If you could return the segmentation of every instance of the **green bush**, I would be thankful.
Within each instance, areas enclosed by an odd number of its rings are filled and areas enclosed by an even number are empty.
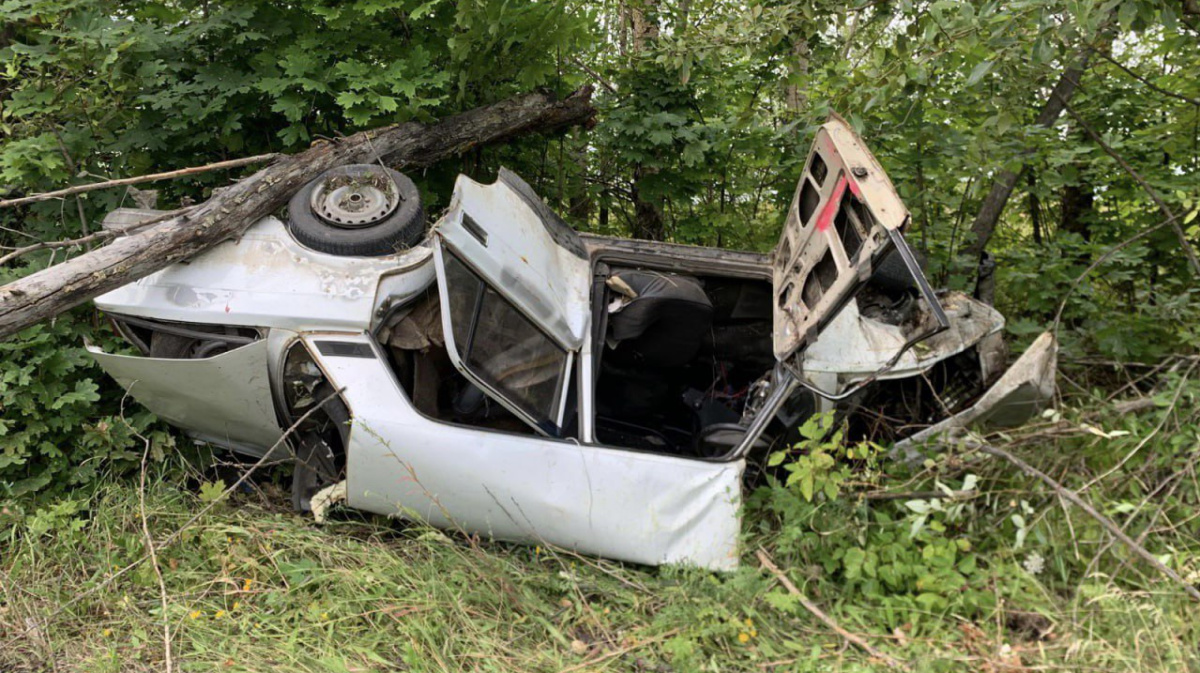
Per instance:
[[[864,488],[877,490],[886,481],[877,464],[880,448],[867,443],[848,446],[829,414],[813,416],[801,429],[802,440],[791,448],[774,454],[769,461],[788,473],[783,481],[772,479],[750,497],[748,518],[791,566],[810,569],[814,593],[832,592],[852,599],[878,623],[919,636],[932,615],[951,614],[974,620],[994,612],[998,599],[1008,598],[1024,605],[1040,603],[1028,574],[1006,553],[981,555],[976,547],[995,545],[994,531],[979,526],[971,498],[978,486],[978,477],[970,473],[953,486],[934,480],[934,490],[956,498],[927,497],[873,502],[860,496]],[[795,597],[780,588],[767,598],[773,606],[794,612],[801,608]],[[903,480],[904,467],[889,463],[888,477]],[[855,484],[854,492],[845,492],[847,483]]]
[[[115,387],[101,381],[102,372],[80,345],[87,338],[111,341],[112,337],[92,326],[92,311],[78,310],[25,330],[0,344],[0,499],[17,498],[55,486],[60,490],[82,487],[108,471],[120,472],[139,462],[146,444],[136,435],[143,434],[153,445],[156,458],[173,442],[160,426],[154,425],[153,417],[131,401],[126,405]]]

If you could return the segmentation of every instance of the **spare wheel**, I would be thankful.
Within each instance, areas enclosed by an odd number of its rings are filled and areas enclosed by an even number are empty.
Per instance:
[[[294,238],[303,245],[317,251],[346,256],[383,256],[411,247],[423,238],[425,226],[424,215],[419,193],[414,183],[402,173],[373,164],[352,164],[328,170],[295,193],[289,203],[289,229]]]

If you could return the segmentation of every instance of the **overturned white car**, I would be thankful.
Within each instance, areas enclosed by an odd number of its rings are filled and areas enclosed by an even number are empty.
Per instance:
[[[344,167],[326,174],[293,197],[287,223],[268,216],[240,237],[95,300],[143,357],[91,351],[103,368],[151,410],[198,440],[259,457],[273,447],[296,460],[293,500],[304,509],[317,491],[336,485],[350,506],[506,540],[536,542],[644,564],[684,563],[720,569],[737,565],[743,483],[770,451],[788,443],[799,423],[818,410],[837,409],[864,436],[904,437],[968,409],[1000,375],[1002,316],[963,293],[933,293],[901,235],[909,216],[885,173],[846,123],[835,116],[819,132],[773,255],[581,235],[564,224],[516,175],[504,170],[490,186],[460,176],[449,208],[426,236],[418,193],[405,176],[375,166]],[[1050,394],[1049,358],[991,393],[1025,415]],[[119,221],[154,215],[152,211],[119,211],[109,218]],[[283,431],[328,397],[282,444]]]

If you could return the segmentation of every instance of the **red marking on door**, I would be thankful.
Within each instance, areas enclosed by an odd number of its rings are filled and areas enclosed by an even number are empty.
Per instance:
[[[838,210],[848,182],[846,177],[841,175],[829,199],[818,216],[816,224],[817,230],[823,232],[829,229]]]

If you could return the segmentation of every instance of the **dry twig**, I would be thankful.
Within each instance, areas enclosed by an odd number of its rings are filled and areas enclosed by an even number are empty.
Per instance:
[[[147,555],[155,574],[160,591],[160,600],[162,613],[165,667],[166,673],[170,673],[173,669],[173,663],[170,626],[170,617],[168,611],[168,596],[163,575],[148,522],[145,497],[147,465],[151,444],[148,439],[129,426],[135,436],[139,437],[144,443],[144,448],[141,464],[138,497],[143,537]],[[124,398],[122,404],[122,420],[124,417]]]
[[[863,650],[873,657],[882,661],[890,667],[905,670],[911,670],[907,664],[876,649],[863,638],[844,629],[831,617],[810,601],[778,567],[763,549],[759,549],[756,554],[762,567],[772,573],[788,591],[792,595],[798,599],[802,606],[845,640]]]
[[[274,160],[280,154],[270,153],[219,162],[160,173],[117,179],[71,187],[12,199],[0,200],[0,208],[16,206],[58,198],[108,188],[172,179],[216,170],[231,169]]]
[[[980,442],[972,442],[967,445],[985,454],[1002,458],[1016,466],[1028,475],[1039,479],[1053,489],[1058,495],[1074,504],[1098,522],[1111,534],[1123,543],[1132,551],[1152,565],[1160,572],[1180,585],[1189,596],[1200,602],[1200,591],[1167,566],[1140,544],[1131,538],[1110,519],[1099,512],[1075,493],[1043,472],[1006,450]]]

